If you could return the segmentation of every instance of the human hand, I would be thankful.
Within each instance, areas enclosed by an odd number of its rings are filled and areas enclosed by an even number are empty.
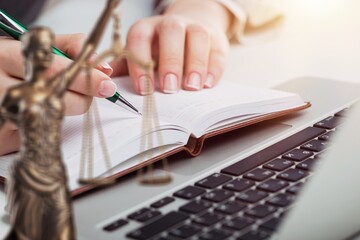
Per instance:
[[[90,106],[92,99],[90,96],[107,97],[113,95],[116,89],[109,76],[112,72],[111,66],[103,65],[92,71],[92,88],[89,97],[86,88],[86,77],[84,73],[79,74],[74,83],[64,96],[64,100],[66,109],[65,115],[74,115],[84,113]],[[6,38],[0,38],[0,104],[9,86],[10,87],[24,81],[24,64],[23,57],[21,53],[21,42]],[[0,156],[6,154],[19,150],[19,136],[17,128],[11,122],[7,122],[0,128]],[[56,41],[56,46],[64,51],[70,58],[75,58],[81,49],[81,46],[84,40],[84,35],[78,34],[73,35],[65,35],[57,36]],[[53,63],[46,73],[49,78],[66,67],[72,61],[63,57],[55,56]],[[101,90],[102,85],[105,85],[104,91]],[[108,84],[110,87],[105,86]]]
[[[86,96],[109,97],[113,95],[116,90],[116,86],[111,80],[109,76],[112,72],[112,68],[108,64],[103,64],[92,71],[92,83],[91,81],[92,89],[89,91],[87,90],[85,73],[80,73],[76,78],[74,82],[70,87],[64,98],[66,108],[65,115],[75,115],[84,113],[90,105],[92,99]],[[8,87],[21,83],[24,79],[24,61],[21,52],[21,42],[6,38],[0,38],[0,61],[0,100],[5,93]],[[70,35],[60,35],[56,36],[56,46],[67,54],[70,58],[74,58],[79,54],[82,45],[85,39],[85,35],[81,34],[74,34]],[[52,63],[46,73],[47,77],[50,78],[60,71],[67,67],[72,61],[72,60],[59,56],[55,55]]]
[[[226,34],[228,22],[229,14],[221,5],[212,1],[198,1],[195,4],[193,0],[183,1],[176,1],[174,5],[167,10],[164,15],[156,16],[144,19],[137,22],[131,27],[128,33],[126,47],[136,58],[143,62],[154,59],[158,66],[159,90],[165,93],[176,93],[182,88],[186,90],[198,90],[215,86],[224,71],[229,48],[229,43]],[[143,68],[129,60],[128,62],[129,72],[131,77],[136,91],[140,94],[144,95],[148,92],[145,88],[145,83],[148,73],[152,81],[153,91],[155,86],[154,79],[154,72],[147,73]],[[117,68],[122,65],[113,61],[114,75],[117,75]]]

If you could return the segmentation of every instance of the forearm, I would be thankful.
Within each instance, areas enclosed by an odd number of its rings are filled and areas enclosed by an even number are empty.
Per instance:
[[[216,1],[212,0],[176,0],[165,9],[164,14],[175,14],[183,16],[200,22],[212,27],[213,28],[221,31],[226,32],[230,26],[232,20],[232,16],[230,12],[221,4]]]

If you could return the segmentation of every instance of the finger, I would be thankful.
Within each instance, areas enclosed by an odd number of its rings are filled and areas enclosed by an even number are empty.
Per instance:
[[[71,91],[67,91],[65,95],[64,94],[65,111],[64,111],[66,116],[70,116],[83,114],[83,113],[87,112],[87,111],[91,105],[93,98],[88,96],[87,96],[77,93]]]
[[[76,93],[71,91],[67,91],[64,97],[65,107],[65,115],[77,115],[82,114],[86,112],[90,106],[92,101],[92,97],[86,96],[82,94]],[[18,84],[23,83],[23,82],[24,81],[10,77],[0,71],[0,99],[3,99],[4,96],[7,91],[7,89]]]
[[[81,33],[77,33],[79,34],[69,34],[57,35],[55,40],[55,44],[57,48],[58,48],[65,53],[71,58],[69,59],[74,59],[80,54],[83,45],[86,40],[86,35]],[[101,71],[110,76],[111,75],[113,70],[109,64],[105,62],[104,62],[97,66],[96,68]],[[93,54],[90,58],[90,62],[91,62],[95,60],[97,56],[97,54]]]
[[[159,17],[155,17],[145,20],[141,20],[135,23],[130,29],[128,33],[127,38],[126,49],[131,53],[133,57],[139,61],[144,63],[149,62],[152,58],[152,42],[154,37],[156,24],[159,20]],[[152,93],[154,90],[154,77],[153,70],[147,71],[132,60],[128,59],[128,63],[129,73],[133,82],[134,86],[136,92],[142,95],[146,95]],[[150,77],[150,85],[148,85],[148,80]]]
[[[0,42],[0,69],[6,73],[8,75],[16,77],[21,78],[23,79],[24,73],[24,59],[21,52],[21,42],[10,39],[1,39]]]
[[[186,23],[178,17],[172,16],[170,17],[165,17],[159,25],[158,29],[159,43],[160,48],[159,49],[159,69],[158,69],[160,84],[160,89],[165,93],[174,93],[178,92],[181,86],[181,82],[183,69],[184,60],[185,37]]]
[[[99,97],[112,97],[116,90],[116,86],[111,80],[109,76],[99,70],[93,69],[91,72],[91,88],[89,92],[87,89],[87,81],[86,74],[82,72],[78,74],[74,82],[69,88],[74,91],[82,94],[94,96]],[[23,58],[21,54],[19,41],[8,40],[2,39],[0,43],[3,47],[4,51],[0,51],[0,68],[8,75],[12,76],[13,78],[24,79],[24,67]],[[46,72],[47,77],[50,78],[61,71],[65,69],[72,61],[69,59],[59,56],[55,56],[53,62],[49,68]],[[70,54],[76,54],[75,52]]]
[[[115,84],[108,75],[96,69],[90,69],[90,77],[89,79],[85,71],[81,71],[75,78],[69,89],[75,92],[90,96],[100,97],[101,98],[105,98],[110,97],[114,95],[117,89]],[[68,59],[59,56],[55,56],[54,60],[51,66],[46,73],[47,77],[50,78],[54,76],[67,67],[72,61]],[[90,84],[90,89],[88,88],[88,84]]]
[[[204,81],[207,74],[208,61],[210,48],[210,39],[209,32],[203,26],[196,24],[188,25],[186,35],[186,55],[185,71],[186,75],[185,76],[184,89],[189,90],[199,90],[203,88]]]
[[[209,62],[208,67],[208,71],[207,75],[205,79],[204,86],[206,88],[211,88],[213,87],[217,84],[223,73],[226,65],[229,48],[229,44],[226,38],[222,39],[214,39],[212,42],[212,48],[210,51]]]

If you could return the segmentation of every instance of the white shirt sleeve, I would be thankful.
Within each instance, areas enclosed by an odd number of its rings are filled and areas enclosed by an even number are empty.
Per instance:
[[[215,1],[221,4],[227,8],[231,12],[233,16],[232,24],[228,30],[227,35],[231,42],[240,42],[245,30],[245,26],[258,27],[263,25],[281,16],[282,12],[280,9],[280,2],[277,0],[208,0],[211,1]],[[173,2],[178,0],[162,0],[158,6],[155,10],[156,13],[160,13],[169,5]]]

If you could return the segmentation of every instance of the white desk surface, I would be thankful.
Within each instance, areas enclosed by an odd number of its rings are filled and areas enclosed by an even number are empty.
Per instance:
[[[303,76],[314,76],[360,83],[360,15],[358,11],[360,7],[360,1],[354,0],[284,0],[282,5],[285,17],[281,24],[269,30],[259,31],[248,35],[243,45],[232,46],[228,66],[224,76],[224,80],[237,82],[264,87],[271,87],[296,77]],[[103,1],[90,0],[64,0],[58,6],[60,10],[51,10],[40,18],[39,23],[45,23],[59,33],[88,31],[92,25],[97,12],[102,8],[97,5]],[[0,190],[0,239],[8,232],[9,226],[2,221],[5,215],[5,194]],[[85,4],[86,1],[88,13],[86,17],[93,17],[88,20],[83,19],[74,24],[71,17],[78,15],[74,7],[70,7],[70,4]],[[136,14],[140,15],[138,7],[129,18],[129,11],[124,17],[124,27],[129,28],[125,21],[132,22],[136,20]],[[65,19],[60,19],[63,24],[59,25],[57,16],[65,17],[64,10],[68,12]],[[144,2],[152,2],[147,0],[130,0],[133,2],[141,1],[140,5],[143,6]],[[144,9],[143,14],[148,14],[149,10]],[[123,3],[129,6],[129,0]]]

